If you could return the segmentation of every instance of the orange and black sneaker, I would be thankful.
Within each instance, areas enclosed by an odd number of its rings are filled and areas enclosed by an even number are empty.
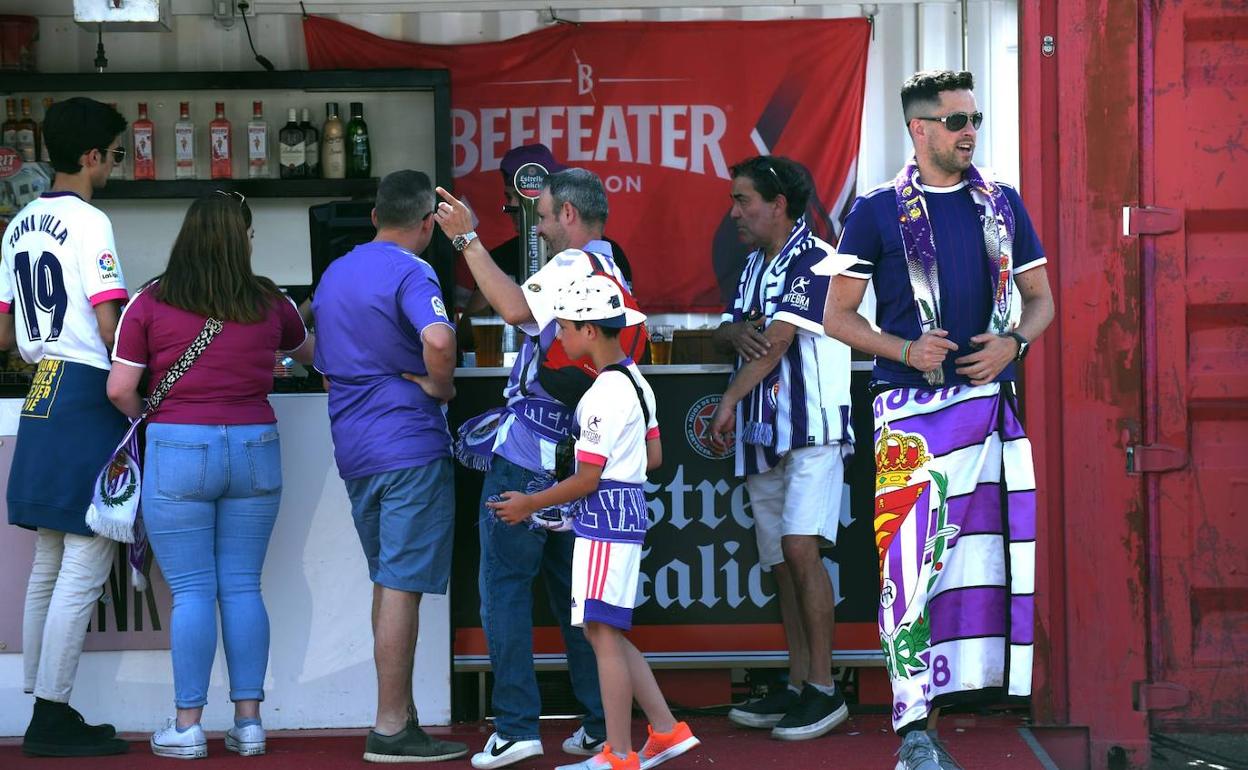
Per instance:
[[[655,732],[652,726],[647,726],[649,736],[640,754],[640,770],[647,770],[684,753],[698,746],[700,742],[692,733],[686,722],[681,721],[676,723],[671,731],[664,733]]]

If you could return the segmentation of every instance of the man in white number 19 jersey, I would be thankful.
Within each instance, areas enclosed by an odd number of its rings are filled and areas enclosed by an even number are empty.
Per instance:
[[[44,122],[44,140],[56,174],[51,190],[21,209],[9,224],[0,243],[0,346],[11,351],[15,343],[25,361],[39,364],[21,414],[7,492],[9,523],[37,531],[34,561],[26,595],[23,623],[24,689],[35,695],[34,711],[22,745],[27,755],[82,756],[123,753],[128,747],[109,725],[90,725],[68,704],[91,613],[117,552],[116,543],[95,535],[84,523],[95,479],[129,424],[105,396],[111,350],[120,309],[127,296],[109,219],[89,202],[95,189],[103,187],[114,164],[123,161],[125,152],[118,142],[127,122],[114,108],[77,96],[51,105]]]

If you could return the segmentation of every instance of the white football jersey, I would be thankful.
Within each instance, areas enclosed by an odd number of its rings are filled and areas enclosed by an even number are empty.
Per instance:
[[[0,245],[0,310],[13,312],[17,342],[23,359],[33,364],[46,357],[89,365],[106,370],[110,368],[109,355],[100,335],[93,307],[107,301],[128,299],[109,217],[71,192],[50,192],[26,205],[11,221]]]
[[[635,363],[629,361],[626,366],[645,398],[649,419],[647,424],[636,389],[628,376],[618,371],[602,371],[578,403],[575,412],[580,431],[575,447],[578,461],[587,461],[604,467],[601,479],[642,485],[646,480],[647,452],[646,441],[659,436],[655,397],[650,385],[641,374]]]

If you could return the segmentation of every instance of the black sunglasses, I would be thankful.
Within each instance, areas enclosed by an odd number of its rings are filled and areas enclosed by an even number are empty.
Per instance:
[[[952,132],[956,132],[962,130],[967,124],[968,120],[975,129],[979,129],[982,123],[984,117],[982,112],[967,113],[965,112],[956,112],[943,117],[932,117],[920,116],[916,119],[940,122],[944,124],[946,129]]]
[[[785,185],[778,175],[778,173],[772,165],[765,166],[775,180],[778,188],[778,194],[782,194],[788,197]]]
[[[101,154],[101,158],[103,158],[105,154],[111,152],[114,163],[119,164],[123,162],[126,156],[126,150],[124,146],[118,146],[113,148],[98,148]]]

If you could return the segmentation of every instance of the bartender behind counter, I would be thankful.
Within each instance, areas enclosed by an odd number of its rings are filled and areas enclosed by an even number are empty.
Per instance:
[[[551,174],[568,168],[555,159],[552,153],[544,144],[534,143],[513,148],[504,155],[500,164],[504,201],[503,211],[512,219],[516,235],[498,246],[488,249],[494,261],[513,281],[519,283],[525,276],[521,276],[522,268],[521,238],[523,228],[519,195],[513,184],[516,171],[527,163],[539,163]],[[456,262],[456,297],[458,306],[466,316],[483,316],[496,314],[478,288],[464,260]],[[614,259],[630,288],[632,279],[631,268],[622,248],[617,242],[605,237],[605,241],[611,245]],[[461,347],[471,348],[470,330],[461,327]]]

